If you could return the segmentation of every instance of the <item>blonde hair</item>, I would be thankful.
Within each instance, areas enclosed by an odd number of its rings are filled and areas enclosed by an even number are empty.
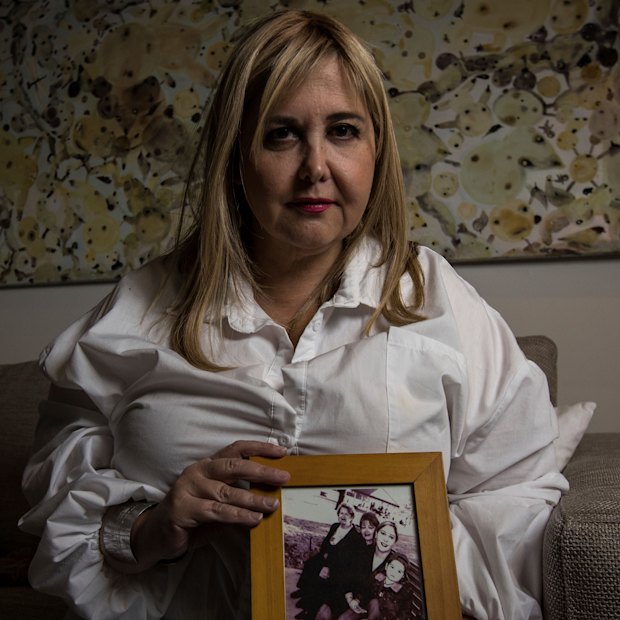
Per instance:
[[[239,138],[243,120],[253,102],[260,98],[256,128],[250,149],[252,154],[260,147],[266,121],[272,108],[284,95],[299,86],[311,70],[328,57],[338,59],[345,74],[365,104],[373,122],[377,147],[374,178],[368,205],[358,227],[346,240],[340,258],[305,307],[328,300],[336,288],[352,251],[366,234],[379,240],[382,251],[377,265],[385,265],[386,274],[380,301],[366,328],[367,334],[381,314],[392,324],[403,325],[422,319],[418,312],[424,302],[424,283],[415,248],[407,239],[406,201],[399,158],[382,77],[369,50],[343,25],[328,16],[307,11],[289,10],[269,14],[252,23],[240,36],[223,71],[212,98],[198,150],[191,167],[183,207],[192,207],[192,224],[179,239],[171,257],[176,261],[180,280],[180,291],[174,314],[170,346],[195,366],[209,370],[223,369],[205,355],[201,338],[205,317],[214,323],[221,334],[226,303],[232,298],[240,299],[240,284],[246,280],[257,291],[258,287],[248,254],[245,236],[249,220],[246,203],[237,184],[240,153]],[[405,301],[400,296],[400,277],[409,272],[414,284],[414,299]]]

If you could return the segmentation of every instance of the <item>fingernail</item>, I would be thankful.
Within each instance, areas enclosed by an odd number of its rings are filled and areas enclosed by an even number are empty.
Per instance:
[[[267,506],[271,509],[275,509],[279,506],[279,501],[275,498],[268,498],[266,501]]]

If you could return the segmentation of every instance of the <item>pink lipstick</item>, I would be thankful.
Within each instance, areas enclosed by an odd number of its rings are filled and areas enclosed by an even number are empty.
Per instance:
[[[306,213],[313,214],[318,214],[323,212],[330,208],[335,202],[326,198],[301,198],[288,203],[292,206],[301,210]]]

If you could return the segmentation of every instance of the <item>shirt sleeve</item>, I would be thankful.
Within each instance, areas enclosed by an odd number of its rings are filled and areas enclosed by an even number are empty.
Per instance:
[[[146,619],[163,617],[181,576],[182,565],[155,567],[135,576],[118,573],[105,564],[99,545],[99,531],[103,515],[109,506],[120,504],[131,499],[160,501],[163,497],[162,491],[139,482],[125,479],[110,464],[112,456],[112,438],[105,418],[82,392],[53,387],[49,399],[41,404],[42,423],[38,432],[37,443],[43,444],[30,460],[23,477],[24,492],[33,507],[20,521],[21,528],[42,538],[31,564],[29,578],[34,588],[63,598],[79,616],[95,619]]]
[[[526,395],[528,391],[535,390],[530,372],[536,377],[536,372],[525,363],[513,383],[514,393],[488,424],[464,438],[463,454],[453,460],[448,481],[452,528],[462,606],[465,611],[480,620],[543,618],[540,603],[542,596],[542,550],[544,531],[551,511],[568,485],[557,469],[553,444],[553,411],[540,406],[532,409]],[[541,415],[549,416],[549,428],[538,425]]]
[[[114,619],[140,620],[162,617],[170,603],[186,563],[156,566],[140,574],[130,575],[119,573],[105,563],[99,545],[99,528],[107,508],[131,500],[161,500],[165,494],[164,489],[126,478],[114,467],[114,444],[107,405],[122,388],[107,377],[98,382],[93,372],[83,374],[89,382],[76,380],[76,368],[83,370],[87,364],[86,358],[80,356],[80,339],[114,304],[116,291],[90,313],[74,324],[43,352],[40,362],[45,372],[53,382],[48,399],[41,403],[33,454],[23,474],[23,491],[32,508],[20,521],[20,528],[42,538],[30,567],[29,581],[37,589],[63,598],[77,615],[95,620]]]
[[[442,282],[454,319],[466,370],[467,381],[458,404],[450,410],[452,451],[447,481],[461,603],[464,612],[481,620],[514,620],[541,618],[543,535],[550,512],[569,486],[558,470],[553,442],[557,435],[557,422],[544,373],[523,355],[512,332],[502,318],[480,298],[474,289],[462,280],[446,263],[433,276]]]

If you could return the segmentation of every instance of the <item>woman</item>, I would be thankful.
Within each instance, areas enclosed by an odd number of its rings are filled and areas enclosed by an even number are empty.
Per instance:
[[[333,580],[328,589],[323,589],[323,595],[318,597],[317,614],[310,616],[319,620],[331,620],[349,608],[349,602],[353,591],[357,591],[367,585],[372,559],[376,549],[375,540],[375,534],[380,525],[375,513],[367,512],[361,516],[359,526],[360,543],[350,547],[346,552],[338,554],[338,561],[330,569],[329,578]]]
[[[543,373],[524,358],[507,326],[437,253],[407,243],[405,198],[396,145],[381,75],[367,49],[344,26],[325,16],[294,10],[270,15],[252,25],[240,38],[214,94],[186,196],[195,218],[174,252],[125,277],[98,307],[66,331],[42,354],[41,365],[55,385],[43,406],[38,447],[24,475],[24,490],[34,508],[23,518],[21,527],[42,537],[29,574],[36,588],[62,596],[80,616],[91,618],[249,618],[248,529],[276,507],[270,500],[247,491],[241,480],[280,486],[288,480],[288,473],[248,461],[247,456],[439,450],[443,453],[463,610],[480,619],[540,617],[540,555],[544,525],[566,482],[557,471],[553,449],[556,425]]]
[[[358,556],[361,548],[364,543],[360,534],[354,526],[354,510],[350,505],[342,503],[337,508],[338,522],[331,525],[330,529],[321,544],[318,554],[307,561],[298,583],[298,593],[299,599],[296,606],[303,610],[296,618],[318,618],[324,616],[316,613],[323,604],[331,606],[333,601],[342,601],[350,583],[351,561]]]
[[[379,526],[379,520],[375,513],[370,511],[367,511],[361,515],[359,523],[359,531],[365,545],[362,549],[367,554],[371,553],[374,547],[376,530]]]
[[[398,541],[398,531],[395,523],[386,520],[376,529],[374,552],[366,571],[366,577],[363,581],[359,582],[356,590],[346,594],[346,601],[349,608],[337,616],[338,620],[359,620],[362,616],[377,620],[389,615],[388,609],[397,614],[393,618],[412,618],[413,599],[421,600],[419,591],[415,592],[413,586],[404,578],[408,561],[400,554],[394,553],[394,547]],[[397,565],[387,568],[393,560],[398,559],[403,568],[398,580],[393,579],[399,570]],[[388,575],[387,583],[390,587],[390,592],[383,589]],[[407,613],[400,613],[406,609]],[[395,583],[399,585],[391,587]]]

